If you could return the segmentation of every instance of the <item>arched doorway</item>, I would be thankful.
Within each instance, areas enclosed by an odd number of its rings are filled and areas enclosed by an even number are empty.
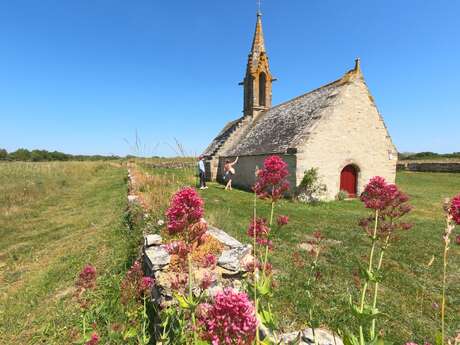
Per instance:
[[[356,166],[355,166],[351,164],[346,166],[345,166],[341,172],[340,177],[340,190],[346,191],[347,192],[349,197],[356,197],[357,193],[358,170],[357,170]]]
[[[259,105],[262,106],[266,106],[266,74],[263,72],[262,71],[259,75]]]

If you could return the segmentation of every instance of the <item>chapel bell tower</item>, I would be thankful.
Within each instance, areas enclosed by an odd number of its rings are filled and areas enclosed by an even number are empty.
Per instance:
[[[258,11],[256,26],[251,50],[248,57],[245,79],[239,84],[244,86],[244,107],[243,112],[245,117],[256,117],[259,113],[269,109],[272,104],[272,82],[275,81],[270,71],[268,57],[265,48],[262,27],[261,13]]]

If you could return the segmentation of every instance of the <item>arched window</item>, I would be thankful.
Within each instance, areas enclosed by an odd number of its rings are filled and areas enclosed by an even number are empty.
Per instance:
[[[259,105],[262,106],[266,106],[266,74],[263,72],[262,71],[259,75]]]

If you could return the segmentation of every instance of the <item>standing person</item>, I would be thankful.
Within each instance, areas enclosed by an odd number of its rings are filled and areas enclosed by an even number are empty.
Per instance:
[[[205,170],[204,157],[201,155],[200,157],[199,155],[198,168],[200,183],[200,189],[207,189],[206,182],[205,178],[206,178]]]
[[[226,185],[225,190],[232,190],[232,179],[234,174],[235,176],[235,170],[233,166],[237,163],[238,159],[238,157],[236,157],[236,159],[232,162],[229,161],[231,160],[226,160],[224,166],[224,179],[227,180],[227,184]]]

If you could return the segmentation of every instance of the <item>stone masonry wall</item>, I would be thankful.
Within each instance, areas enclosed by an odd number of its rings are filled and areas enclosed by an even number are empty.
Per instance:
[[[264,161],[269,155],[257,155],[253,156],[240,156],[238,162],[234,167],[237,173],[234,175],[232,185],[239,188],[250,190],[255,181],[255,171],[256,167],[262,168]],[[289,155],[280,155],[284,161],[288,164],[288,168],[290,173],[289,180],[291,186],[296,186],[296,159],[295,155]],[[223,172],[223,168],[226,159],[233,161],[236,157],[220,157],[217,175],[217,180],[222,183]]]
[[[398,170],[402,170],[416,172],[451,172],[460,173],[460,162],[438,162],[416,161],[400,161],[397,165]]]
[[[321,180],[327,187],[326,199],[333,199],[339,191],[341,170],[348,164],[353,164],[358,167],[358,196],[363,190],[364,186],[371,177],[378,175],[384,177],[389,182],[395,182],[397,152],[393,144],[363,79],[356,77],[348,86],[344,93],[337,97],[335,107],[331,107],[331,111],[323,115],[324,117],[313,129],[308,141],[298,152],[297,171],[297,185],[301,180],[306,169],[314,167],[318,169]]]

